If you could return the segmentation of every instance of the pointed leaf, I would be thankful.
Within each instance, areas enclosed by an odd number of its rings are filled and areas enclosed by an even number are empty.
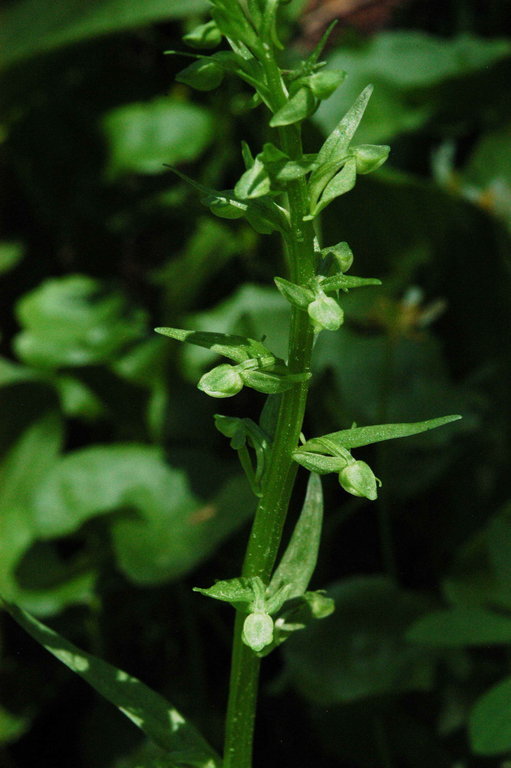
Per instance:
[[[187,767],[192,759],[205,768],[214,768],[220,765],[220,759],[195,728],[183,718],[181,714],[162,697],[137,679],[80,649],[26,612],[12,604],[6,603],[0,597],[0,604],[12,617],[23,628],[38,642],[60,661],[80,676],[122,712],[156,744],[166,751],[171,765]]]
[[[375,278],[364,278],[353,276],[347,276],[342,274],[338,274],[331,277],[320,279],[321,288],[325,291],[339,290],[340,289],[346,292],[353,288],[371,286],[377,286],[382,284],[380,280]]]
[[[322,146],[318,154],[317,161],[322,164],[335,161],[344,156],[363,116],[369,100],[373,91],[373,85],[368,85],[362,92],[349,110],[340,121],[325,141]]]
[[[368,85],[355,101],[351,108],[344,116],[324,142],[317,156],[318,168],[311,174],[310,185],[312,201],[316,202],[323,189],[345,160],[348,155],[349,146],[361,120],[373,90],[373,85]]]
[[[301,286],[279,277],[275,277],[274,280],[277,288],[283,297],[292,304],[304,310],[306,310],[310,302],[314,300],[314,295],[313,291],[305,287]]]
[[[241,363],[253,358],[266,357],[272,353],[259,341],[245,337],[220,333],[193,331],[174,328],[159,327],[154,330],[159,334],[211,350],[236,362]]]
[[[305,593],[316,566],[321,535],[323,512],[323,497],[320,477],[316,473],[310,473],[304,504],[288,545],[277,568],[272,577],[268,590],[270,596],[283,586],[292,585],[286,595],[286,599],[299,597]]]
[[[301,448],[306,451],[325,452],[324,439],[340,447],[348,449],[359,447],[382,441],[415,435],[450,423],[461,419],[461,415],[451,415],[415,423],[387,424],[343,430],[325,435],[321,438],[314,438],[306,442]]]
[[[477,701],[471,713],[469,721],[469,730],[471,746],[475,753],[481,755],[496,755],[511,749],[511,678],[507,678],[494,686]]]
[[[192,590],[203,595],[219,600],[231,603],[236,607],[242,607],[246,604],[253,602],[256,596],[256,592],[254,588],[254,578],[249,578],[240,577],[227,580],[223,580],[217,581],[211,588],[200,588],[196,587]]]

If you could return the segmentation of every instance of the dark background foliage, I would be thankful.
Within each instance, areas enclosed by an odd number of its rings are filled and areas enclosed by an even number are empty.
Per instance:
[[[0,348],[0,594],[23,605],[81,646],[139,677],[171,699],[219,747],[226,696],[232,616],[229,609],[190,590],[239,573],[253,501],[226,441],[213,427],[213,413],[258,417],[262,396],[243,393],[231,401],[211,401],[193,387],[212,359],[204,350],[184,349],[151,333],[156,324],[266,335],[277,352],[285,345],[287,308],[270,284],[283,270],[278,239],[258,237],[245,223],[213,219],[194,194],[162,166],[169,161],[210,186],[231,187],[241,171],[239,143],[243,137],[257,150],[269,136],[260,112],[250,111],[245,86],[229,80],[219,91],[200,95],[173,81],[183,61],[162,51],[182,47],[180,35],[202,18],[203,0],[109,0],[84,4],[71,0],[9,0],[2,12],[1,163],[4,219],[0,245],[0,298],[3,306]],[[340,19],[327,59],[350,74],[346,84],[321,109],[306,131],[307,151],[313,151],[367,81],[376,91],[358,135],[360,142],[389,142],[393,150],[387,166],[330,207],[322,219],[324,243],[347,239],[356,255],[354,274],[382,277],[383,289],[368,289],[345,300],[347,323],[338,334],[323,334],[315,354],[315,375],[306,427],[308,437],[357,424],[417,420],[458,412],[465,420],[436,432],[362,452],[384,482],[378,503],[346,497],[332,478],[325,479],[326,516],[322,554],[313,587],[326,587],[338,603],[335,615],[297,636],[264,663],[255,765],[334,768],[473,768],[501,765],[511,753],[511,703],[509,695],[486,720],[503,713],[503,746],[483,746],[472,716],[477,700],[507,675],[511,631],[480,640],[441,628],[419,641],[406,632],[415,621],[436,609],[464,610],[474,626],[481,610],[505,617],[511,609],[509,461],[511,150],[511,15],[508,1],[386,2],[315,0],[307,6],[293,2],[288,8],[286,57],[291,62],[308,49],[329,19]],[[2,615],[0,678],[0,766],[7,768],[130,768],[139,737],[132,726]],[[299,507],[305,478],[299,477],[293,516]]]

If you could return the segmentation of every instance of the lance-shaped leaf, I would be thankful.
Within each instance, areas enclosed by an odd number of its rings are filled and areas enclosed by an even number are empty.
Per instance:
[[[334,162],[345,155],[362,118],[373,90],[373,85],[368,85],[362,92],[351,107],[324,142],[318,154],[318,163],[323,163]]]
[[[271,352],[265,347],[263,343],[250,338],[234,335],[220,333],[196,331],[165,327],[159,327],[154,329],[159,334],[211,350],[238,363],[251,359],[271,356]]]
[[[449,415],[447,416],[414,423],[386,424],[342,430],[309,440],[300,449],[304,451],[327,453],[332,452],[325,442],[341,449],[351,449],[387,440],[415,435],[450,423],[461,419],[461,415]]]
[[[377,286],[382,284],[380,280],[375,278],[363,278],[355,276],[349,276],[338,273],[340,274],[325,278],[320,278],[320,282],[321,288],[325,291],[342,290],[346,292],[353,288],[371,286]]]
[[[304,504],[288,545],[277,568],[272,577],[268,590],[269,595],[275,594],[280,589],[289,585],[289,589],[286,593],[286,599],[298,598],[305,593],[316,566],[322,528],[323,508],[323,497],[320,477],[316,473],[310,473]]]
[[[0,599],[0,605],[11,615],[13,619],[47,650],[70,669],[81,677],[121,711],[155,743],[166,752],[170,768],[187,768],[191,765],[203,768],[220,768],[221,760],[196,729],[173,707],[162,697],[137,679],[82,650],[20,608]]]
[[[259,594],[264,593],[264,586],[258,577],[249,578],[241,577],[225,580],[219,580],[211,588],[200,588],[196,587],[192,590],[208,597],[227,602],[237,608],[244,608],[254,602]]]
[[[373,85],[368,85],[356,100],[350,109],[340,121],[325,141],[320,150],[317,157],[318,166],[311,176],[310,181],[310,191],[313,202],[317,200],[328,182],[346,160],[350,143],[356,131],[364,113],[373,90]]]

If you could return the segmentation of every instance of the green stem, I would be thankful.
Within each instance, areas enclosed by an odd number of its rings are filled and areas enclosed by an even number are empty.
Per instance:
[[[297,469],[291,454],[298,444],[304,416],[308,391],[308,381],[297,385],[283,394],[281,402],[269,469],[250,535],[243,567],[243,576],[260,576],[264,582],[268,581],[277,556]],[[252,749],[260,660],[242,641],[242,631],[245,614],[238,612],[235,625],[224,755],[224,768],[252,768]],[[311,222],[303,222],[303,217],[308,211],[308,199],[307,186],[302,179],[289,184],[288,193],[291,233],[285,238],[289,261],[290,280],[304,285],[314,274],[315,266],[313,226]],[[288,365],[292,372],[308,372],[310,368],[313,340],[313,331],[307,314],[293,306],[292,310],[289,343]],[[273,96],[275,111],[286,101],[286,93],[272,52],[268,50],[264,65],[269,89]],[[302,156],[301,131],[295,124],[278,130],[281,148],[293,158]]]

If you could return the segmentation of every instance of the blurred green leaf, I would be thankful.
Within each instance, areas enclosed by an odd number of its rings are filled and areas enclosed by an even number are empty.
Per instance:
[[[9,271],[15,267],[23,257],[25,249],[24,245],[22,243],[13,241],[12,242],[4,241],[0,243],[0,275]]]
[[[119,566],[135,583],[150,584],[176,579],[183,576],[212,554],[221,542],[239,528],[254,511],[254,499],[248,485],[242,476],[229,479],[214,497],[203,501],[189,494],[179,496],[179,484],[174,480],[165,497],[161,499],[159,509],[154,508],[140,509],[140,518],[119,520],[112,523],[112,534]]]
[[[28,717],[13,714],[2,707],[0,707],[0,746],[11,741],[16,741],[27,729],[30,723],[30,721]]]
[[[50,411],[27,428],[3,460],[0,475],[0,593],[10,599],[20,599],[21,591],[15,575],[15,570],[21,557],[37,537],[32,511],[33,498],[40,484],[57,460],[62,441],[62,426],[60,418]]]
[[[511,618],[491,611],[475,607],[459,607],[438,611],[423,616],[408,629],[406,637],[410,641],[435,646],[455,648],[471,645],[506,644],[511,643]]]
[[[108,291],[101,282],[85,275],[73,275],[47,280],[19,300],[17,307],[17,316],[24,330],[14,338],[14,348],[21,360],[29,365],[44,368],[54,368],[62,366],[80,366],[96,364],[116,357],[128,343],[141,337],[145,330],[144,313],[139,310],[130,308],[126,299],[120,292]]]
[[[136,583],[156,583],[181,576],[207,557],[222,540],[241,525],[253,508],[253,500],[245,480],[237,477],[229,479],[216,496],[202,500],[192,492],[185,473],[166,464],[160,449],[142,445],[110,445],[91,447],[66,455],[47,475],[36,496],[34,508],[35,525],[40,537],[46,539],[64,536],[79,529],[86,520],[118,510],[125,514],[111,518],[112,535],[119,567]]]
[[[0,22],[0,47],[2,51],[0,62],[1,68],[6,68],[22,60],[91,38],[118,33],[170,19],[185,17],[205,10],[207,4],[202,0],[189,0],[185,3],[180,0],[145,0],[141,3],[134,3],[130,0],[90,0],[86,3],[78,0],[16,0],[3,9]]]
[[[173,707],[162,697],[137,679],[82,650],[20,608],[4,601],[0,597],[0,605],[38,642],[60,661],[86,681],[124,714],[166,753],[170,768],[178,768],[193,765],[203,768],[214,768],[221,763],[213,751],[195,728]]]
[[[107,114],[103,121],[103,126],[108,142],[109,155],[107,171],[109,178],[116,178],[125,173],[157,174],[167,172],[164,163],[173,164],[195,160],[204,150],[214,137],[214,121],[212,113],[200,106],[170,97],[161,97],[148,102],[128,104],[117,108]]]
[[[510,507],[506,505],[491,516],[486,525],[472,536],[458,548],[453,564],[443,583],[445,597],[457,606],[470,608],[483,607],[493,604],[511,611],[510,572],[511,542],[509,533],[510,517]]]
[[[481,755],[494,755],[511,750],[511,678],[507,678],[493,687],[477,701],[471,713],[469,723],[469,730],[471,746],[475,753]]]
[[[417,30],[381,32],[364,45],[350,50],[344,46],[329,57],[329,66],[346,70],[350,75],[341,89],[321,105],[313,120],[328,134],[337,123],[338,118],[368,82],[374,83],[375,90],[357,135],[360,143],[376,143],[401,133],[417,129],[429,118],[436,106],[426,90],[449,80],[482,70],[510,55],[511,45],[507,40],[488,40],[469,35],[463,35],[450,40],[438,38]]]
[[[303,696],[324,705],[414,690],[428,690],[433,683],[434,661],[431,652],[407,643],[403,636],[408,625],[423,613],[428,601],[419,595],[399,589],[384,577],[373,576],[347,578],[327,587],[328,594],[335,600],[336,611],[328,621],[315,623],[306,633],[298,634],[289,640],[285,652],[287,674]]]

